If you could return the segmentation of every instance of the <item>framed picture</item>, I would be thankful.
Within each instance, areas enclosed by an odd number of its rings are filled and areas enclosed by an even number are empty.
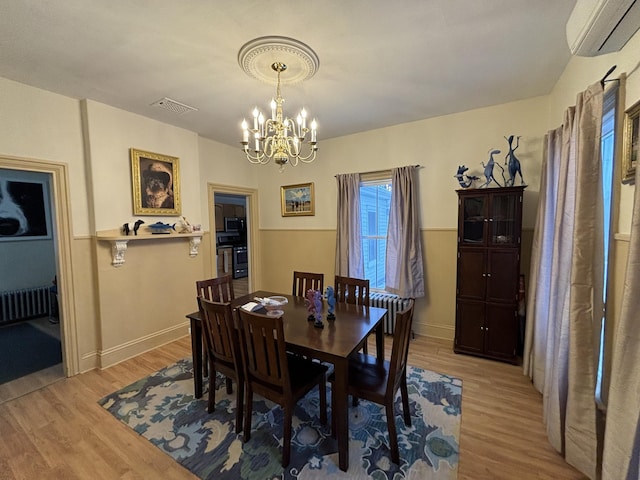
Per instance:
[[[0,241],[44,240],[52,238],[49,187],[47,181],[21,179],[10,176],[6,177],[0,174],[0,196],[2,207],[2,214],[3,220],[0,224]]]
[[[633,183],[635,178],[636,167],[638,159],[639,149],[640,125],[640,100],[625,112],[624,126],[623,145],[622,183]]]
[[[177,216],[181,214],[180,191],[179,158],[131,148],[130,152],[132,173],[133,215],[162,215]]]
[[[314,183],[299,184],[284,186],[281,187],[281,208],[282,216],[311,216],[315,215],[314,202]]]

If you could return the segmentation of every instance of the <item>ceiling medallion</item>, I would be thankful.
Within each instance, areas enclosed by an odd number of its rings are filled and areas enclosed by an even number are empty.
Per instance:
[[[251,40],[241,47],[238,54],[238,63],[245,73],[252,77],[271,84],[275,83],[272,65],[277,62],[287,65],[287,76],[281,80],[282,84],[292,84],[312,78],[319,68],[319,59],[316,53],[307,45],[297,40],[288,37],[276,36],[266,36]]]

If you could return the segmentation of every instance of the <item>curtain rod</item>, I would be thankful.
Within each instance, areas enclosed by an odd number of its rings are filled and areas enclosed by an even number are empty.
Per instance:
[[[613,65],[605,74],[600,81],[602,87],[604,88],[604,85],[606,82],[619,81],[619,78],[612,79],[608,80],[607,79],[612,72],[617,68],[617,65]]]
[[[356,172],[362,175],[366,175],[378,173],[392,170],[392,168],[390,169],[385,169],[376,171],[360,172]],[[421,168],[423,167],[419,164],[415,165],[412,165],[417,168]],[[339,175],[334,175],[334,177],[337,177]]]

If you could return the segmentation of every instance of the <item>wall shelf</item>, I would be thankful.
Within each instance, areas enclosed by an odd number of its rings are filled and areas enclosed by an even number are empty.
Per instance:
[[[154,234],[141,234],[135,235],[131,234],[127,236],[121,234],[117,231],[103,231],[97,232],[96,237],[98,241],[103,241],[110,242],[112,246],[112,266],[117,267],[122,266],[125,262],[125,254],[127,250],[128,242],[133,241],[181,239],[189,239],[189,256],[193,257],[197,256],[202,238],[204,232],[184,233]]]

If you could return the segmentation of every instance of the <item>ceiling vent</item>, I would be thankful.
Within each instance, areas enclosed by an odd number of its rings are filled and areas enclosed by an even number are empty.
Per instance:
[[[640,0],[578,0],[566,25],[567,40],[572,54],[580,56],[594,56],[619,51],[640,27]]]
[[[197,111],[198,109],[176,101],[166,97],[165,97],[151,104],[151,106],[154,106],[168,110],[178,115],[182,115],[191,111]]]

